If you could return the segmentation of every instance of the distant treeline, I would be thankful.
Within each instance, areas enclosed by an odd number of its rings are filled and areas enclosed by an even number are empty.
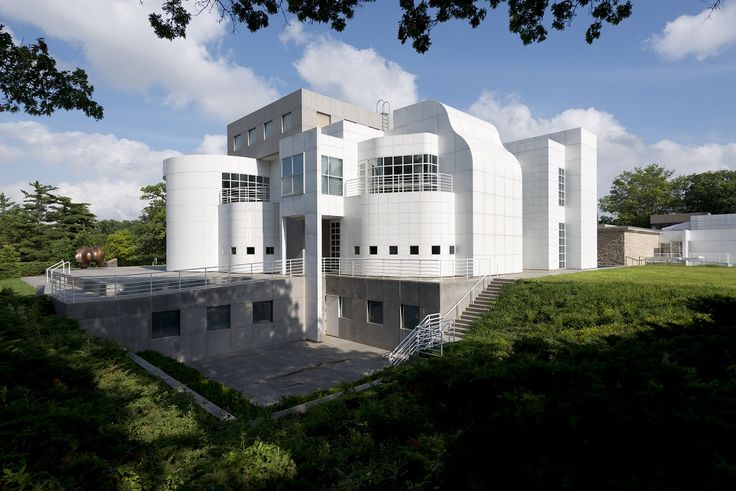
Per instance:
[[[89,204],[76,202],[70,198],[57,193],[58,188],[35,181],[29,184],[30,190],[21,190],[23,197],[22,203],[14,203],[4,193],[0,193],[0,277],[10,277],[42,274],[46,267],[62,259],[72,260],[77,249],[83,246],[101,246],[107,259],[116,258],[121,265],[161,263],[165,262],[165,197],[165,182],[141,187],[141,199],[148,203],[137,220],[99,220],[89,209]]]

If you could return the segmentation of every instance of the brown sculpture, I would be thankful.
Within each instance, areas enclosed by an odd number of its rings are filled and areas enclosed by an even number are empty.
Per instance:
[[[75,254],[75,258],[82,270],[88,268],[91,263],[95,263],[98,267],[102,267],[105,262],[104,253],[101,247],[98,246],[94,247],[82,247],[77,250]]]

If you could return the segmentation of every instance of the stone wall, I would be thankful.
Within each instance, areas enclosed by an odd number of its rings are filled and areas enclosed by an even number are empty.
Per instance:
[[[637,258],[653,257],[654,249],[659,245],[659,234],[655,232],[651,232],[647,230],[634,230],[622,227],[612,227],[603,229],[599,228],[598,233],[598,266],[625,265],[637,264],[630,261],[627,262],[626,257]]]
[[[241,284],[227,287],[192,290],[174,293],[132,298],[122,297],[68,304],[52,299],[58,314],[78,320],[82,328],[90,334],[119,342],[132,351],[154,350],[182,361],[195,360],[210,356],[251,349],[304,339],[304,278],[296,277]],[[180,314],[180,335],[152,339],[152,312],[178,310]],[[207,307],[230,305],[230,329],[207,330]],[[273,301],[273,322],[253,323],[252,304],[257,301]]]
[[[625,251],[627,256],[635,258],[643,258],[652,257],[654,254],[654,249],[659,247],[659,234],[640,232],[627,232],[625,235]]]
[[[599,230],[597,246],[598,254],[598,266],[624,265],[625,251],[625,244],[624,231],[619,229],[607,230]]]

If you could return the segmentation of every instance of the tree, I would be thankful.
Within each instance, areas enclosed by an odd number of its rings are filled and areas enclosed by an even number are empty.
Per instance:
[[[142,211],[136,231],[138,247],[138,258],[143,262],[149,263],[156,259],[160,261],[165,261],[166,247],[166,185],[164,181],[156,184],[141,187],[141,199],[149,203]]]
[[[697,174],[693,174],[680,178],[679,183],[681,190],[683,206],[683,212],[708,212],[714,214],[721,214],[736,213],[736,171],[730,170],[722,170]]]
[[[599,37],[604,23],[616,25],[631,15],[633,7],[632,0],[505,0],[399,0],[402,15],[398,30],[398,37],[402,44],[409,41],[418,53],[425,53],[431,45],[431,31],[436,25],[452,20],[466,20],[472,29],[478,27],[488,14],[488,7],[495,10],[502,4],[508,4],[509,30],[518,35],[524,44],[544,41],[549,33],[545,23],[547,16],[552,16],[551,27],[557,30],[565,30],[579,13],[579,9],[585,9],[593,20],[585,34],[586,42],[591,43]],[[308,0],[222,0],[197,0],[198,12],[215,11],[220,18],[229,17],[235,25],[241,22],[252,32],[268,27],[271,16],[293,14],[301,23],[306,21],[330,24],[331,28],[339,32],[343,30],[358,8],[371,3],[375,0],[337,0],[328,2]],[[161,13],[150,13],[149,20],[157,36],[170,40],[185,36],[192,16],[185,6],[186,0],[166,0],[163,5]]]
[[[670,213],[681,211],[681,202],[677,193],[676,182],[672,180],[673,172],[654,163],[642,168],[637,167],[632,171],[625,171],[618,175],[613,182],[609,195],[602,197],[599,201],[599,206],[602,211],[611,215],[602,217],[600,222],[642,227],[650,227],[650,215]]]
[[[136,237],[132,229],[121,229],[112,233],[108,236],[104,247],[105,257],[109,260],[115,258],[120,266],[136,264],[138,250]]]
[[[10,34],[4,31],[4,25],[0,24],[0,92],[3,96],[0,100],[0,112],[15,112],[22,111],[31,115],[49,115],[58,109],[69,110],[76,109],[84,112],[87,116],[100,120],[103,116],[103,108],[91,99],[95,87],[89,84],[86,72],[78,67],[72,71],[57,70],[54,58],[48,54],[48,47],[43,38],[39,38],[35,44],[27,46],[15,44]]]

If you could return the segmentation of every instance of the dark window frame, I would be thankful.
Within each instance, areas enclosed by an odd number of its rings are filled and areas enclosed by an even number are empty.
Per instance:
[[[267,323],[273,323],[273,300],[266,301],[252,302],[252,318],[253,324]],[[266,310],[262,311],[260,310],[268,305],[269,306],[268,315],[263,317],[256,320],[256,315],[258,309],[259,314],[265,314]]]

